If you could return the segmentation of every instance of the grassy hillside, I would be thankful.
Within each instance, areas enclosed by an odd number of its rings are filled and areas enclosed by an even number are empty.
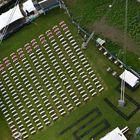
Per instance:
[[[109,5],[112,4],[112,0],[71,0],[65,0],[68,6],[76,19],[83,25],[89,28],[93,25],[95,21],[100,20],[104,17],[107,22],[107,23],[118,28],[122,30],[124,29],[124,24],[125,6],[125,1],[123,0],[118,0],[120,1],[115,0],[113,3],[113,4],[112,8],[109,8]],[[128,32],[131,37],[136,41],[139,46],[140,44],[140,19],[139,21],[140,13],[140,4],[135,0],[129,0],[128,5]]]
[[[115,1],[112,3],[112,0],[97,0],[99,1],[93,0],[75,0],[69,1],[71,0],[65,0],[65,1],[73,16],[82,26],[92,31],[96,24],[97,28],[103,28],[105,33],[101,33],[102,29],[98,29],[96,30],[100,32],[96,32],[101,36],[99,37],[105,38],[107,42],[106,47],[115,55],[119,58],[121,59],[123,56],[123,49],[124,39],[123,41],[124,33],[124,25],[125,5],[125,1],[123,0]],[[128,34],[127,41],[128,39],[127,48],[127,53],[126,64],[135,70],[139,73],[140,73],[139,64],[140,66],[140,59],[139,61],[140,53],[140,19],[139,21],[140,13],[140,4],[136,1],[129,0],[128,3]],[[112,4],[112,8],[108,8],[110,4]]]

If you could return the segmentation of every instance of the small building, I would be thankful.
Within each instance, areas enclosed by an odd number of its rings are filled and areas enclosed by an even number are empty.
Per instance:
[[[47,12],[52,9],[58,7],[60,7],[60,4],[58,0],[43,0],[39,2],[39,4],[41,8],[44,12]]]
[[[127,70],[125,70],[119,77],[123,80],[130,86],[133,88],[134,87],[139,83],[139,78],[129,71]]]
[[[26,14],[27,16],[29,12],[30,13],[36,11],[36,9],[32,1],[33,0],[28,0],[22,4],[23,6],[23,10]]]
[[[118,127],[116,128],[112,131],[107,134],[102,138],[99,140],[127,140],[127,139],[123,133],[122,130],[121,131]]]
[[[103,46],[106,42],[106,41],[100,38],[99,37],[96,41],[97,46]]]

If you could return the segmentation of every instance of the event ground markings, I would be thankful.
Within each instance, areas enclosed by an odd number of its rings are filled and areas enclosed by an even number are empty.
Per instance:
[[[131,104],[130,103],[134,106],[134,109],[128,113],[126,113],[123,111],[119,109],[118,105],[115,105],[109,98],[105,98],[104,100],[109,106],[110,107],[119,115],[123,118],[128,121],[130,119],[138,112],[140,108],[140,104],[132,98],[127,94],[125,92],[125,99],[127,100],[126,106],[125,105],[124,109],[127,108],[128,105],[127,104]],[[116,99],[117,101],[117,98]]]
[[[73,110],[80,105],[89,100],[95,95],[103,91],[104,88],[100,80],[96,75],[82,51],[80,45],[77,43],[67,25],[62,21],[59,25],[55,25],[51,30],[46,31],[46,33],[39,36],[39,42],[38,39],[34,39],[29,43],[25,44],[24,48],[19,49],[8,57],[4,58],[2,64],[0,64],[0,90],[2,95],[0,101],[0,107],[3,114],[11,130],[13,137],[17,139],[22,136],[23,139],[26,139],[40,130],[47,126],[49,126],[59,119]],[[77,136],[77,132],[75,135]]]
[[[87,137],[90,139],[95,139],[103,132],[107,130],[110,126],[109,122],[105,119],[101,117],[103,117],[102,114],[98,108],[97,107],[91,110],[91,111],[87,113],[83,116],[82,116],[76,121],[71,124],[59,133],[59,135],[63,135],[67,133],[69,133],[69,131],[72,131],[72,136],[73,134],[74,139],[79,140],[84,138]]]
[[[96,124],[90,124],[88,123],[84,125],[86,126],[90,125],[92,127],[90,128],[81,134],[79,136],[78,133],[74,133],[73,136],[74,134],[75,139],[80,140],[86,137],[86,136],[90,136],[89,139],[92,140],[93,138],[93,140],[97,139],[98,136],[105,131],[110,127],[110,123],[105,119],[103,119],[97,123],[96,121]],[[93,123],[95,123],[94,121]]]

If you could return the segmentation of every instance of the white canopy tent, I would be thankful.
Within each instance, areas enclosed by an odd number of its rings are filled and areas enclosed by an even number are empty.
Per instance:
[[[23,18],[23,16],[20,10],[19,5],[18,5],[13,8],[6,12],[1,15],[0,16],[0,30],[4,28],[4,27],[17,20],[21,18]]]
[[[99,37],[96,41],[96,43],[100,45],[101,46],[103,46],[106,42],[106,41],[100,38]]]
[[[112,131],[107,134],[107,135],[100,139],[101,140],[128,140],[126,138],[120,129],[118,127],[116,128]]]
[[[23,3],[23,9],[26,13],[26,10],[29,12],[35,11],[36,9],[33,4],[32,0],[27,0],[27,1]]]
[[[120,76],[121,79],[123,80],[132,87],[134,87],[138,82],[139,78],[134,75],[134,74],[127,70],[125,70]]]

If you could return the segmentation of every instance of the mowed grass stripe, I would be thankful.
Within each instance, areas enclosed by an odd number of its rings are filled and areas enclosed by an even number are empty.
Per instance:
[[[51,79],[51,78],[44,67],[43,63],[42,65],[41,63],[42,63],[40,59],[39,58],[38,53],[36,53],[36,56],[38,56],[38,62],[40,62],[40,64],[41,64],[43,69],[44,69],[46,76],[49,80],[49,83],[51,83],[51,87],[53,87],[54,92],[56,95],[59,101],[61,101],[61,103],[63,107],[64,110],[64,104],[61,99],[55,86],[54,85],[52,80]],[[57,108],[55,109],[59,111],[56,111],[59,113],[59,117],[60,115],[59,110]],[[52,70],[52,73],[54,73],[54,71],[51,67],[50,70]],[[43,54],[40,48],[39,48],[41,53]],[[42,84],[44,84],[43,81],[42,82]],[[43,80],[41,78],[39,79]],[[47,90],[47,89],[45,86],[46,90]],[[48,65],[50,64],[49,62]],[[49,94],[49,91],[48,92]],[[52,98],[52,100],[53,100],[53,99]]]
[[[10,92],[9,88],[7,84],[5,84],[6,80],[4,83],[4,84],[6,88],[8,96],[10,97],[10,101],[12,101],[9,103],[12,103],[12,107],[14,107],[11,111],[11,107],[7,104],[7,101],[4,102],[5,106],[7,106],[7,108],[9,108],[8,114],[9,112],[11,119],[12,120],[14,125],[16,126],[17,130],[19,130],[17,123],[19,121],[21,121],[24,126],[24,128],[26,128],[26,124],[25,124],[23,119],[22,116],[21,110],[18,110],[17,104],[18,103],[14,101],[17,101],[13,99],[14,97],[12,95],[11,90]],[[11,83],[12,83],[13,89],[16,91],[13,93],[18,93],[17,90],[16,86],[12,77],[11,77],[9,72],[7,68],[5,68],[6,71],[9,76],[8,77]],[[19,118],[18,120],[16,120],[17,118],[17,114]],[[14,113],[15,115],[17,113],[16,117],[14,117]],[[12,111],[15,110],[15,111],[13,114]],[[28,132],[27,128],[26,131]],[[3,100],[5,100],[4,98]],[[17,95],[18,97],[18,94]]]
[[[52,49],[52,53],[53,53],[57,61],[60,66],[61,70],[62,68],[62,73],[65,74],[65,78],[66,77],[69,84],[70,85],[72,86],[71,81],[72,83],[72,81],[68,75],[64,67],[64,66],[61,61],[57,54],[57,53],[53,47],[50,49]],[[60,75],[59,77],[57,72],[55,72],[57,75],[58,79],[62,79],[61,80],[61,82],[60,82],[63,88],[64,88],[65,94],[66,92],[67,94],[68,95],[70,94],[68,93],[67,93],[66,87],[64,84],[64,81],[63,83],[62,78],[60,78]],[[74,90],[75,92],[75,88],[71,88]],[[76,91],[75,94],[77,93]],[[50,45],[51,45],[51,44],[50,43]],[[44,49],[44,51],[45,51],[45,50]],[[52,67],[53,69],[53,66]],[[71,98],[71,97],[70,96],[70,98]],[[73,104],[74,104],[74,103],[73,102]]]
[[[94,85],[96,91],[96,86],[94,81],[93,83],[93,78],[90,77],[94,74],[95,74],[94,72],[94,70],[91,66],[91,64],[90,67],[92,69],[93,73],[92,74],[88,74],[90,73],[86,70],[88,69],[84,67],[84,65],[79,57],[81,56],[79,55],[77,55],[77,53],[73,46],[71,46],[73,44],[69,42],[68,39],[68,38],[63,30],[61,28],[61,30],[63,34],[63,37],[64,35],[66,39],[68,44],[70,44],[68,45],[72,47],[70,47],[71,50],[75,55],[77,59],[77,60],[80,64],[83,69],[83,71],[87,74],[84,74],[88,77],[88,81],[89,79],[92,84],[93,85]],[[90,63],[89,62],[87,58],[83,52],[83,50],[81,50],[81,46],[78,45],[80,44],[77,44],[79,49],[80,49],[81,54],[85,56],[84,57],[88,63],[89,65]],[[69,32],[72,34],[73,38],[74,39],[75,39],[73,35],[71,31]],[[98,75],[98,80],[100,81],[101,79],[100,80]],[[96,75],[94,77],[94,78],[97,77]],[[97,91],[98,93],[98,88]]]
[[[28,87],[25,87],[28,85],[24,83],[26,82],[24,81],[22,81],[24,88],[25,89],[26,89],[26,93],[29,98],[30,103],[31,102],[32,106],[30,109],[29,107],[29,112],[28,116],[29,114],[31,121],[33,117],[33,116],[32,117],[30,112],[31,108],[34,110],[32,111],[36,113],[34,115],[37,115],[37,118],[35,119],[39,119],[42,125],[44,125],[44,124],[43,120],[42,120],[40,115],[38,111],[37,105],[36,105],[34,100],[33,100],[32,94],[35,94],[36,94],[36,97],[39,97],[37,96],[37,92],[34,87],[33,92],[31,95],[31,91],[28,89],[31,87],[33,88],[34,85],[33,85],[32,80],[31,80],[29,75],[26,69],[24,63],[23,65],[22,61],[18,61],[21,63],[19,64],[23,66],[22,67],[27,79],[28,79],[29,83],[33,86]],[[35,123],[33,119],[33,124],[36,124],[37,126],[37,122]],[[42,103],[42,102],[39,101],[39,103],[43,104]]]
[[[34,75],[35,75],[37,80],[39,83],[38,87],[39,86],[41,86],[41,90],[42,88],[43,90],[46,94],[46,91],[43,87],[41,83],[42,79],[40,77],[39,73],[38,73],[36,68],[35,68],[34,64],[29,56],[27,55],[29,61],[33,63],[29,63],[33,65],[31,65],[32,69],[34,69]],[[39,94],[36,86],[35,87],[35,82],[33,85],[34,90],[35,88],[36,90],[37,95],[38,93],[38,97],[42,103],[42,104],[44,107],[45,113],[47,109],[46,108],[44,103],[41,98]],[[49,114],[48,114],[47,112],[48,116],[50,116]],[[32,82],[33,84],[33,81]],[[52,105],[52,104],[51,103],[51,105]],[[54,107],[53,106],[53,108],[54,108]],[[50,118],[51,117],[49,117],[49,118]]]

